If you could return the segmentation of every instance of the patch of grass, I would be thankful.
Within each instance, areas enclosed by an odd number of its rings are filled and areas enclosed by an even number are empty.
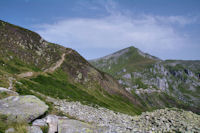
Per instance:
[[[40,127],[43,132],[44,133],[48,133],[48,131],[49,127],[47,126],[42,126]]]
[[[50,76],[39,75],[39,76],[33,79],[29,80],[25,80],[19,81],[28,88],[32,88],[31,89],[39,92],[46,95],[54,97],[54,98],[67,99],[71,101],[77,100],[78,101],[94,101],[92,102],[96,103],[96,98],[90,95],[86,92],[67,82],[64,82],[60,80],[54,78]],[[19,88],[18,86],[17,92],[21,94],[25,93],[29,93],[25,91],[29,91],[30,90],[23,88]]]
[[[133,83],[139,86],[137,87],[140,88],[147,89],[148,87],[149,86],[145,84],[140,80],[142,79],[138,78],[134,80]]]
[[[0,92],[0,99],[2,99],[8,97],[10,95],[6,92]]]
[[[94,89],[89,89],[79,84],[74,84],[74,85],[70,83],[66,74],[61,70],[58,70],[52,74],[46,75],[40,75],[34,78],[30,79],[23,79],[20,81],[22,85],[17,84],[16,87],[18,93],[22,95],[32,94],[30,90],[33,90],[54,98],[65,99],[69,101],[78,101],[82,103],[82,104],[91,105],[98,105],[115,111],[133,115],[142,113],[140,109],[135,107],[129,100],[118,95],[111,95],[109,94],[98,86],[95,86],[93,83],[93,88],[96,88]]]
[[[3,71],[7,72],[11,74],[17,74],[27,71],[39,71],[41,70],[35,67],[32,66],[34,65],[29,65],[22,62],[22,61],[15,57],[13,57],[13,59],[8,60],[1,58],[0,61],[0,69]]]
[[[4,115],[0,114],[0,133],[5,133],[5,129],[6,130],[10,128],[14,128],[15,132],[16,133],[27,133],[27,131],[28,123],[17,123],[9,121],[6,115]]]
[[[7,128],[8,128],[8,127],[7,123],[6,125],[7,117],[6,115],[1,115],[0,113],[0,133],[4,133]]]
[[[27,129],[28,125],[29,124],[23,123],[18,123],[14,124],[15,133],[28,133]]]

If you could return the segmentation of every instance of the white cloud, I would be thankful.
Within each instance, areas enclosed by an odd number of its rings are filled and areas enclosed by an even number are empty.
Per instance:
[[[43,36],[46,40],[60,44],[78,50],[89,49],[94,51],[89,51],[83,56],[91,58],[94,58],[98,55],[88,56],[89,52],[94,53],[95,50],[98,51],[99,49],[103,50],[101,56],[106,55],[103,51],[110,50],[117,50],[133,45],[144,51],[162,58],[166,58],[168,52],[174,53],[179,52],[187,46],[192,39],[186,34],[182,32],[180,34],[176,27],[183,26],[194,23],[198,20],[194,17],[180,16],[159,16],[144,14],[137,14],[131,13],[127,10],[122,12],[119,8],[119,4],[111,0],[98,0],[94,2],[84,2],[82,1],[78,3],[78,8],[86,8],[94,10],[98,10],[104,8],[109,15],[110,16],[99,18],[72,18],[60,20],[53,24],[45,24],[37,26],[37,32]]]
[[[164,16],[166,17],[161,16],[157,16],[154,18],[161,22],[167,24],[171,23],[172,24],[178,24],[182,26],[194,23],[198,20],[197,19],[196,17],[189,17],[183,16],[185,17],[181,16],[166,16],[168,17]]]
[[[38,26],[39,30],[37,32],[41,34],[45,39],[49,41],[58,43],[63,45],[67,47],[71,47],[75,49],[86,48],[93,48],[118,49],[123,48],[132,44],[137,47],[141,49],[150,52],[148,51],[164,50],[162,51],[171,50],[175,50],[180,48],[188,43],[187,36],[180,34],[171,26],[166,23],[166,21],[175,22],[179,22],[179,19],[175,17],[165,17],[167,18],[157,16],[143,15],[139,17],[135,18],[119,15],[110,15],[112,16],[97,19],[91,18],[85,18],[69,19],[63,20],[53,24],[46,24]],[[165,24],[161,21],[165,19]],[[181,23],[187,23],[181,21]]]

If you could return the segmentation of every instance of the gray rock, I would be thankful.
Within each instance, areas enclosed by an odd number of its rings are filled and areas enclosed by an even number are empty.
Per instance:
[[[131,79],[131,74],[128,73],[122,76],[124,77],[122,78]]]
[[[47,124],[46,119],[39,119],[35,120],[32,124],[34,126],[47,126]]]
[[[28,133],[43,133],[40,127],[38,126],[30,126],[32,127],[28,127],[27,131],[28,129]]]
[[[30,122],[38,117],[42,115],[48,110],[48,106],[42,101],[36,97],[31,95],[26,95],[28,96],[11,96],[7,98],[0,100],[0,114],[7,115],[9,120],[14,121],[20,122],[21,121],[25,122]]]
[[[53,133],[58,132],[58,117],[55,115],[48,115],[47,118],[46,122],[47,122],[49,126],[49,130],[48,133]]]
[[[15,133],[15,129],[14,128],[10,128],[6,130],[5,133]]]
[[[200,127],[199,123],[200,119],[200,116],[191,112],[178,109],[174,108],[170,109],[164,109],[156,110],[152,112],[145,112],[138,116],[131,116],[120,113],[117,113],[107,109],[99,107],[95,108],[87,105],[83,105],[78,102],[68,102],[64,100],[52,99],[47,98],[47,100],[53,102],[55,106],[55,108],[63,112],[68,114],[77,119],[85,121],[81,122],[76,120],[58,118],[58,133],[79,132],[87,132],[85,131],[92,132],[117,132],[115,133],[122,132],[149,132],[167,132],[178,131],[181,126],[183,133],[187,128],[188,132],[200,132]],[[92,123],[94,125],[86,124],[88,123]]]
[[[81,133],[79,132],[84,133],[96,133],[105,132],[105,130],[103,129],[98,128],[89,124],[76,120],[66,119],[59,119],[58,128],[58,133]]]

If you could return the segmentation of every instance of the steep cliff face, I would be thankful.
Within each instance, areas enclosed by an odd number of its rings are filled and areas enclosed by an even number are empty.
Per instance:
[[[200,94],[199,96],[200,86],[199,69],[200,61],[181,61],[171,60],[163,61],[153,56],[144,53],[134,47],[130,47],[105,57],[98,59],[89,61],[92,64],[101,70],[111,74],[116,78],[121,85],[123,85],[126,90],[139,97],[141,101],[150,108],[158,108],[176,106],[191,110],[199,113],[198,109],[200,104]]]
[[[41,38],[38,34],[23,28],[7,23],[3,21],[0,21],[0,86],[3,87],[15,90],[21,94],[32,94],[31,91],[39,92],[52,97],[70,100],[75,101],[79,101],[85,104],[90,104],[95,105],[95,104],[111,109],[115,111],[122,112],[134,115],[139,113],[143,110],[147,109],[133,96],[127,91],[123,89],[119,83],[113,78],[109,75],[96,69],[74,50],[56,44],[50,43]]]

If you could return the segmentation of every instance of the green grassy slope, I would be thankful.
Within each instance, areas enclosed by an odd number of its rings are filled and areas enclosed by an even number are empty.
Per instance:
[[[33,90],[55,98],[66,99],[70,101],[79,101],[84,104],[93,105],[98,105],[119,112],[121,112],[132,115],[139,114],[148,108],[142,106],[140,102],[133,96],[122,88],[111,76],[96,69],[92,66],[80,55],[74,50],[50,43],[44,40],[37,34],[33,32],[11,24],[1,21],[0,22],[0,87],[4,87],[8,88],[10,85],[9,77],[15,78],[12,82],[13,86],[13,90],[16,90],[20,95],[29,94],[34,94],[30,91]],[[50,67],[60,60],[63,53],[67,54],[66,55],[64,61],[61,65],[56,71],[44,73],[44,70]],[[20,78],[18,75],[25,72],[34,72],[33,76],[25,78]]]
[[[58,70],[52,74],[39,75],[39,76],[33,78],[27,79],[22,79],[19,81],[23,84],[18,84],[16,85],[17,91],[18,93],[23,95],[27,94],[31,94],[30,90],[33,90],[52,97],[61,99],[65,99],[69,101],[78,101],[82,103],[83,104],[91,105],[92,106],[99,105],[99,106],[108,108],[117,112],[120,112],[132,115],[139,114],[140,114],[141,110],[135,106],[127,99],[126,99],[119,95],[110,94],[104,90],[104,89],[97,86],[94,90],[88,90],[85,86],[78,83],[74,84],[72,84],[69,80],[67,76],[67,74],[60,69]]]

